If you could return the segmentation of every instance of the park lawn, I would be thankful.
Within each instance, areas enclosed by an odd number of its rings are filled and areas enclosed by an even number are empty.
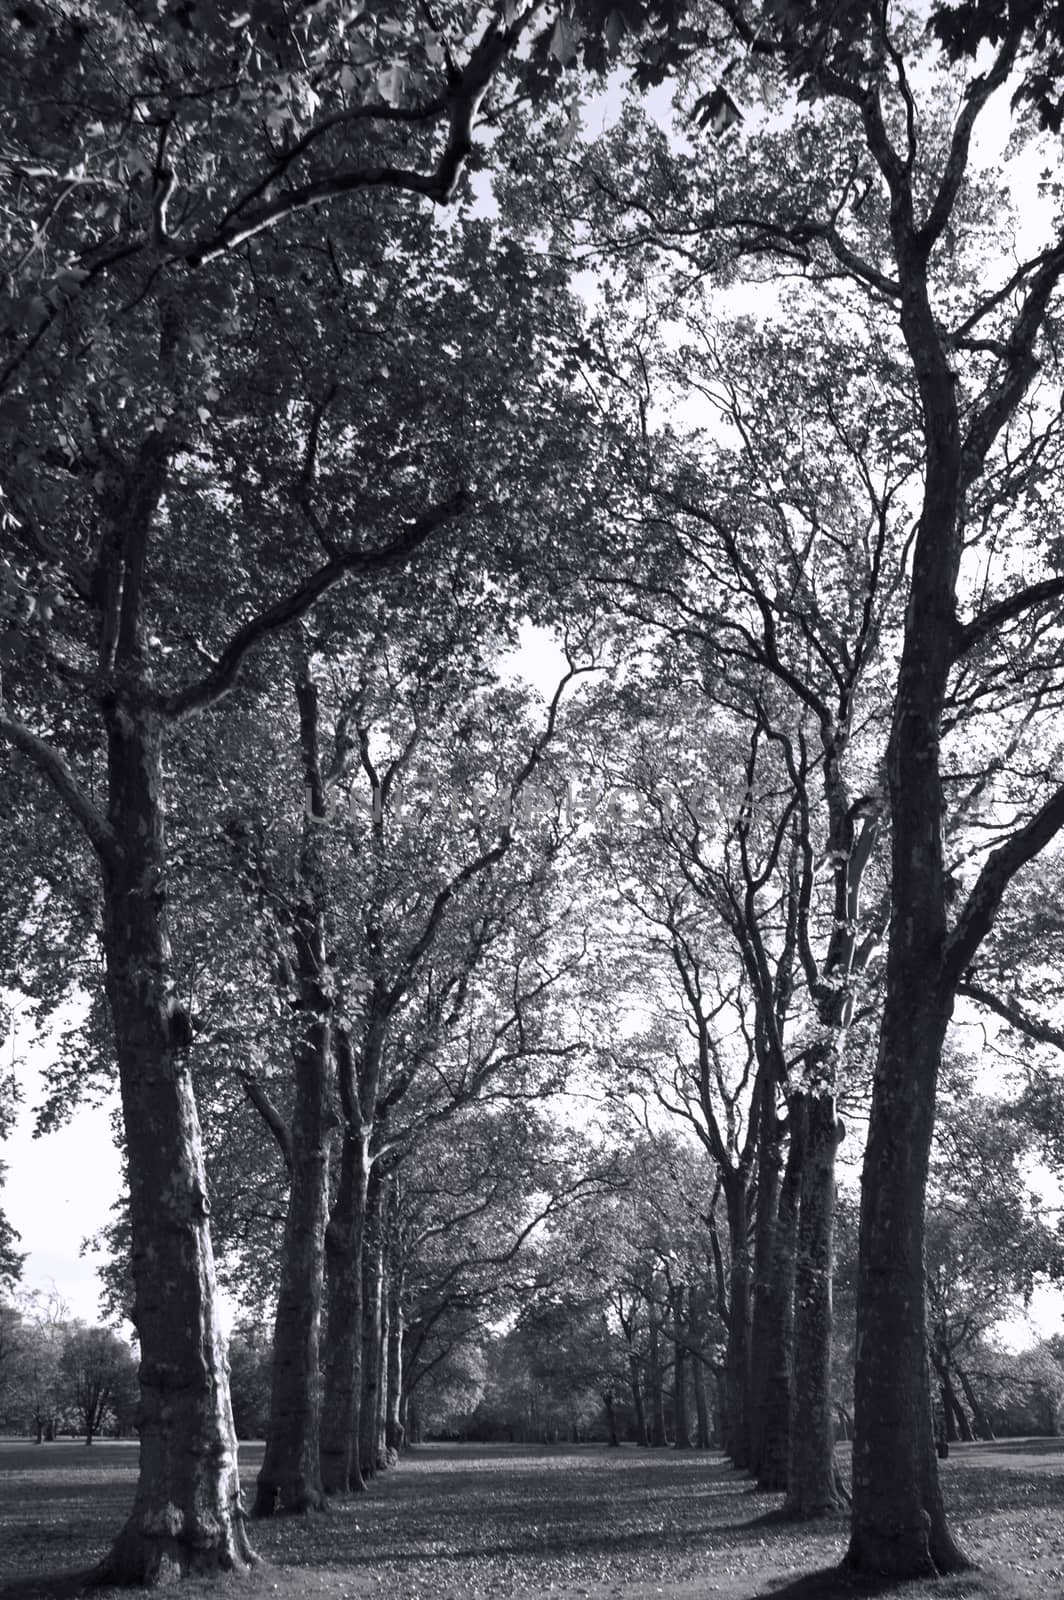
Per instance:
[[[1055,1600],[1064,1595],[1064,1439],[955,1447],[942,1475],[955,1527],[983,1570],[931,1584],[840,1584],[829,1572],[846,1546],[845,1517],[794,1526],[775,1519],[780,1497],[760,1493],[718,1455],[585,1447],[431,1446],[417,1450],[360,1496],[311,1519],[282,1519],[253,1525],[253,1541],[263,1561],[249,1577],[182,1586],[188,1600],[363,1600],[469,1600],[582,1597],[595,1600],[753,1600],[757,1595],[808,1600],[891,1594],[910,1600]],[[91,1449],[67,1440],[40,1447],[0,1440],[0,1600],[68,1600],[83,1590],[85,1571],[104,1554],[130,1503],[136,1468],[136,1445],[98,1441]],[[241,1463],[249,1484],[259,1465],[262,1446],[242,1446]]]

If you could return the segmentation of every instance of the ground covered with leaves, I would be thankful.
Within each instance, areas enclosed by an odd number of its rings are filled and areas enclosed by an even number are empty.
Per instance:
[[[262,1560],[250,1577],[213,1586],[190,1584],[185,1594],[224,1594],[227,1600],[341,1600],[375,1596],[398,1600],[537,1600],[547,1595],[595,1600],[685,1600],[886,1595],[964,1600],[1049,1600],[1064,1595],[1063,1440],[1021,1440],[957,1448],[942,1470],[955,1528],[982,1570],[931,1585],[845,1584],[831,1572],[846,1544],[846,1518],[796,1525],[778,1520],[779,1497],[760,1493],[718,1454],[609,1450],[603,1447],[429,1446],[408,1455],[399,1468],[374,1481],[367,1493],[310,1519],[282,1519],[254,1525],[253,1538]],[[136,1445],[99,1442],[90,1449],[68,1441],[38,1447],[0,1440],[0,1597],[4,1600],[66,1600],[82,1590],[87,1569],[104,1554],[130,1503],[136,1470]],[[241,1450],[249,1486],[261,1458],[261,1446]]]

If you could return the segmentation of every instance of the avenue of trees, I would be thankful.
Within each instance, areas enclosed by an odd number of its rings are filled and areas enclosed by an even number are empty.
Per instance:
[[[47,1127],[98,1085],[118,1083],[128,1190],[112,1227],[107,1295],[137,1331],[141,1476],[101,1577],[132,1583],[244,1568],[255,1556],[236,1471],[237,1424],[266,1431],[254,1515],[316,1511],[392,1466],[404,1443],[440,1426],[580,1432],[593,1394],[611,1441],[722,1447],[799,1517],[851,1507],[850,1569],[902,1578],[964,1568],[939,1489],[937,1447],[1020,1415],[1056,1428],[1061,1361],[1052,1341],[1010,1366],[992,1330],[1061,1267],[1059,1218],[1027,1188],[1031,1159],[1060,1176],[1063,579],[1059,287],[1064,264],[1056,14],[1039,5],[721,0],[417,5],[273,0],[24,0],[0,21],[0,427],[1,986],[61,1035],[41,1116]],[[104,1331],[73,1329],[55,1360],[89,1437],[120,1404],[98,1386]],[[518,669],[531,639],[555,665],[537,688]],[[246,1319],[228,1349],[218,1299],[224,1283]],[[0,1223],[0,1281],[18,1279],[18,1240]],[[839,1426],[853,1437],[852,1495],[834,1462]],[[48,1338],[14,1313],[3,1326],[30,1348]],[[0,1135],[19,1090],[0,1079]]]

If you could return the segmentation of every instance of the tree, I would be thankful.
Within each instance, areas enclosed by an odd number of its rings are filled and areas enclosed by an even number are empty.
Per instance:
[[[103,905],[102,944],[125,1116],[136,1320],[142,1355],[141,1479],[134,1509],[105,1566],[115,1581],[154,1581],[169,1574],[245,1567],[251,1557],[240,1509],[198,1116],[188,1068],[189,1018],[176,997],[166,905],[170,885],[163,815],[164,746],[181,720],[224,699],[256,647],[308,612],[326,590],[349,577],[375,578],[469,512],[464,446],[405,460],[398,482],[363,457],[366,479],[340,519],[312,503],[327,407],[339,461],[350,438],[373,439],[331,383],[343,365],[322,324],[343,268],[321,216],[331,200],[399,193],[448,203],[471,154],[473,128],[488,90],[538,17],[538,4],[481,18],[475,9],[448,8],[439,32],[402,8],[349,38],[350,7],[343,2],[292,19],[269,4],[238,20],[242,41],[235,57],[232,18],[216,7],[136,16],[107,0],[57,9],[32,0],[5,19],[0,35],[6,119],[17,135],[3,162],[5,242],[17,264],[3,308],[8,345],[0,385],[13,451],[2,485],[4,527],[12,553],[2,560],[4,694],[0,735],[54,790],[95,856]],[[216,536],[220,510],[244,502],[242,434],[256,400],[289,437],[280,503],[265,480],[256,513]],[[539,37],[531,71],[541,85],[603,37],[605,14],[588,30]],[[323,266],[333,289],[309,295],[313,269],[291,294],[291,258],[274,250],[281,230],[306,265]],[[227,605],[214,605],[200,551],[208,550],[235,579]],[[312,305],[311,369],[293,358],[284,323],[296,328]],[[289,425],[300,414],[304,424],[295,462]],[[304,529],[286,548],[266,530]]]
[[[1008,817],[970,859],[960,884],[948,869],[943,798],[956,697],[972,705],[1008,654],[1009,639],[1055,630],[1063,588],[1055,535],[1031,506],[1035,455],[1056,435],[1055,411],[1040,411],[1036,385],[1056,368],[1050,332],[1064,250],[1055,232],[986,291],[982,253],[988,213],[971,162],[972,129],[1013,70],[1031,69],[1033,9],[996,12],[994,49],[986,72],[961,74],[959,112],[948,129],[937,122],[922,82],[942,82],[945,69],[910,17],[871,7],[729,5],[716,6],[748,53],[743,69],[776,106],[796,87],[798,111],[784,134],[754,126],[729,152],[748,146],[753,159],[637,158],[655,182],[628,210],[629,228],[661,258],[678,241],[685,275],[754,259],[794,267],[842,312],[862,301],[907,395],[908,450],[918,467],[904,625],[894,672],[885,771],[891,830],[891,897],[885,984],[863,1192],[856,1384],[853,1529],[848,1564],[856,1569],[911,1577],[965,1566],[944,1512],[931,1432],[922,1251],[925,1191],[940,1054],[956,994],[1016,875],[1047,845],[1064,821],[1064,792],[1055,763],[1032,761],[1036,774],[1024,794],[1000,795]],[[1003,742],[1036,749],[1041,656],[1018,701],[993,697]],[[973,540],[992,556],[977,586],[970,563]],[[1014,529],[1029,563],[1001,558]],[[630,196],[615,179],[597,187],[626,206]]]
[[[110,1329],[74,1324],[66,1333],[58,1364],[61,1395],[84,1433],[86,1446],[90,1446],[109,1421],[128,1409],[126,1394],[135,1382],[135,1363],[127,1344]]]

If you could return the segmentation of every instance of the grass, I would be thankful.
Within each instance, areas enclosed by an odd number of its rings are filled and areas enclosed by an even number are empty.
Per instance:
[[[253,1525],[253,1540],[262,1560],[250,1576],[217,1584],[189,1583],[181,1594],[223,1600],[437,1600],[710,1600],[845,1600],[888,1595],[911,1600],[1051,1600],[1064,1594],[1064,1532],[1060,1517],[1064,1440],[1028,1440],[954,1447],[942,1475],[954,1528],[982,1570],[945,1580],[904,1585],[843,1581],[832,1570],[846,1546],[845,1517],[796,1526],[778,1520],[779,1497],[760,1493],[718,1455],[582,1447],[430,1446],[417,1450],[360,1496],[309,1520],[282,1519]],[[28,1445],[0,1440],[0,1600],[71,1600],[83,1590],[86,1570],[104,1554],[129,1505],[136,1472],[136,1445],[119,1443]],[[242,1446],[241,1466],[249,1486],[261,1459],[261,1446]]]

